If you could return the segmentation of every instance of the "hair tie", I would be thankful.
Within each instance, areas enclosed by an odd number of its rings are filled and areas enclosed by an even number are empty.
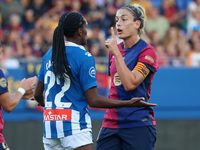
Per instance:
[[[121,9],[125,9],[123,8],[130,10],[135,16],[138,21],[139,19],[134,11],[130,8],[125,6],[126,7],[122,7]]]

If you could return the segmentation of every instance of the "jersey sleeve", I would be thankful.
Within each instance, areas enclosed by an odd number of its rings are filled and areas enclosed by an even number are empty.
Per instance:
[[[111,62],[110,61],[112,57],[113,56],[111,52],[109,52],[109,55],[108,60],[109,58],[108,63],[108,74],[110,77],[110,68]]]
[[[42,61],[41,67],[38,74],[38,80],[44,83],[44,68],[45,70],[44,63],[44,58]]]
[[[95,61],[93,56],[92,55],[86,56],[88,55],[85,55],[82,64],[81,62],[80,73],[80,80],[81,84],[83,87],[84,92],[89,89],[95,86],[97,86],[96,75]]]
[[[146,49],[142,50],[138,58],[138,62],[140,62],[146,65],[147,69],[148,68],[154,73],[158,70],[157,57],[157,55],[155,49],[152,47],[147,47],[149,48],[144,48]]]
[[[4,74],[2,70],[0,70],[0,94],[2,94],[8,92],[8,84]]]

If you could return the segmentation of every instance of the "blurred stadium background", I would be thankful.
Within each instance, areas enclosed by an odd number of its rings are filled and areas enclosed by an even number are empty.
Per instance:
[[[99,95],[108,96],[109,84],[110,79],[107,75],[107,69],[108,53],[105,48],[104,43],[105,39],[110,38],[110,27],[114,25],[114,17],[116,10],[125,4],[132,4],[139,3],[146,9],[147,21],[145,32],[141,37],[155,47],[158,55],[158,62],[160,68],[156,74],[152,86],[150,102],[159,104],[154,109],[157,122],[157,141],[155,145],[155,150],[200,150],[200,45],[200,0],[188,0],[0,0],[0,39],[3,45],[3,53],[0,59],[1,68],[4,72],[8,80],[9,90],[12,94],[18,89],[20,80],[25,77],[36,76],[40,68],[42,57],[52,44],[52,38],[53,32],[58,23],[58,20],[61,14],[68,11],[77,11],[84,15],[89,24],[88,29],[88,43],[85,48],[95,57],[96,62],[97,78]],[[42,118],[42,108],[37,106],[37,103],[25,100],[21,101],[14,111],[10,113],[3,112],[5,123],[3,134],[11,150],[43,150],[42,137],[43,133]],[[90,113],[92,118],[93,128],[94,146],[101,124],[105,110],[91,108]]]

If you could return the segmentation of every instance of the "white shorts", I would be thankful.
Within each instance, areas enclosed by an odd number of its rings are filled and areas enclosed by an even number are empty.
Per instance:
[[[74,135],[66,136],[68,137],[56,138],[44,138],[43,136],[44,149],[47,150],[73,150],[85,145],[92,144],[93,144],[92,135],[91,131],[85,131],[87,132],[82,132]]]

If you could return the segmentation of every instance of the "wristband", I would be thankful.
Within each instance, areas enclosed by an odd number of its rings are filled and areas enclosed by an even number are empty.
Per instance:
[[[24,95],[26,91],[24,90],[26,89],[24,89],[20,87],[19,89],[18,87],[18,91],[21,92],[22,95]]]

